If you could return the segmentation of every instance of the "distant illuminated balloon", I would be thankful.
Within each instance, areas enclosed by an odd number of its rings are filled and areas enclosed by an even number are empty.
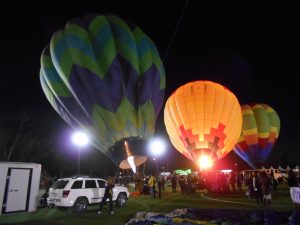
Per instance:
[[[238,155],[253,168],[257,167],[261,163],[265,162],[271,151],[279,135],[280,127],[280,120],[278,115],[273,108],[265,104],[256,104],[252,105],[242,105],[243,124],[242,129],[241,135],[238,142],[234,148],[235,153]]]
[[[221,85],[210,81],[194,81],[186,84],[178,88],[168,99],[164,110],[164,119],[167,131],[172,143],[178,151],[191,160],[201,168],[199,164],[200,157],[206,156],[210,158],[212,162],[225,156],[230,152],[236,143],[241,132],[242,120],[240,104],[234,94]]]
[[[146,161],[146,141],[153,136],[155,121],[162,106],[165,87],[165,71],[156,46],[148,36],[137,26],[118,17],[92,14],[82,18],[71,19],[63,29],[54,33],[49,44],[44,50],[41,57],[40,81],[44,92],[50,103],[63,119],[73,127],[79,128],[88,134],[92,143],[96,148],[107,156],[122,169],[130,169],[134,163],[135,167]]]

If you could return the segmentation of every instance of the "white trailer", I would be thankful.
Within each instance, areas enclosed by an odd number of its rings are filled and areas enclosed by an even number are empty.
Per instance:
[[[41,165],[33,163],[13,162],[0,162],[0,214],[14,213],[18,212],[35,211],[37,207],[38,199],[38,195],[40,179],[41,171]]]

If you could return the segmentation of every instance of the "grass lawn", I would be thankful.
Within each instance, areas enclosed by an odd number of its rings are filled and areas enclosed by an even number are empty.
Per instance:
[[[100,215],[96,214],[97,206],[98,205],[90,206],[87,211],[81,214],[73,214],[70,210],[63,212],[55,208],[51,209],[45,208],[39,209],[35,212],[29,213],[20,213],[16,214],[0,215],[0,224],[13,224],[36,225],[40,224],[47,225],[91,225],[95,224],[118,225],[124,224],[139,211],[146,211],[166,213],[179,208],[219,208],[217,209],[226,208],[247,210],[258,209],[264,210],[256,205],[255,199],[247,199],[243,194],[233,194],[220,198],[219,197],[217,202],[214,197],[205,192],[199,192],[195,195],[182,197],[180,193],[173,193],[168,189],[163,194],[162,199],[150,199],[150,196],[131,196],[124,208],[114,208],[115,215],[109,215],[108,210],[108,205],[104,206],[103,214]],[[293,209],[293,205],[290,199],[289,190],[286,188],[280,188],[278,194],[272,194],[272,200],[271,209],[278,211],[290,211]]]

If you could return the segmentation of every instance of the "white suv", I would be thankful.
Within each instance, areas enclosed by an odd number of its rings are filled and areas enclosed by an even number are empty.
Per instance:
[[[78,177],[73,178],[63,178],[58,180],[50,187],[49,192],[49,196],[47,200],[48,205],[54,205],[62,209],[65,208],[72,207],[73,211],[80,213],[86,210],[88,205],[91,204],[100,203],[104,195],[105,185],[108,182],[100,178]],[[127,187],[115,185],[113,189],[113,201],[115,201],[117,206],[122,207],[126,204],[129,194]]]

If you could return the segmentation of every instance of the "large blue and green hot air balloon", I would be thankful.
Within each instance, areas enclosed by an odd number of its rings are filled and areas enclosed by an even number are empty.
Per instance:
[[[124,169],[130,168],[129,162],[139,165],[146,161],[144,144],[154,133],[155,121],[163,103],[165,84],[165,72],[158,52],[154,44],[148,36],[137,26],[127,22],[115,16],[108,16],[93,14],[81,19],[70,20],[63,29],[53,34],[50,43],[44,50],[41,57],[40,79],[43,90],[50,103],[63,119],[73,127],[83,129],[89,134],[95,147],[110,158],[115,163]]]

